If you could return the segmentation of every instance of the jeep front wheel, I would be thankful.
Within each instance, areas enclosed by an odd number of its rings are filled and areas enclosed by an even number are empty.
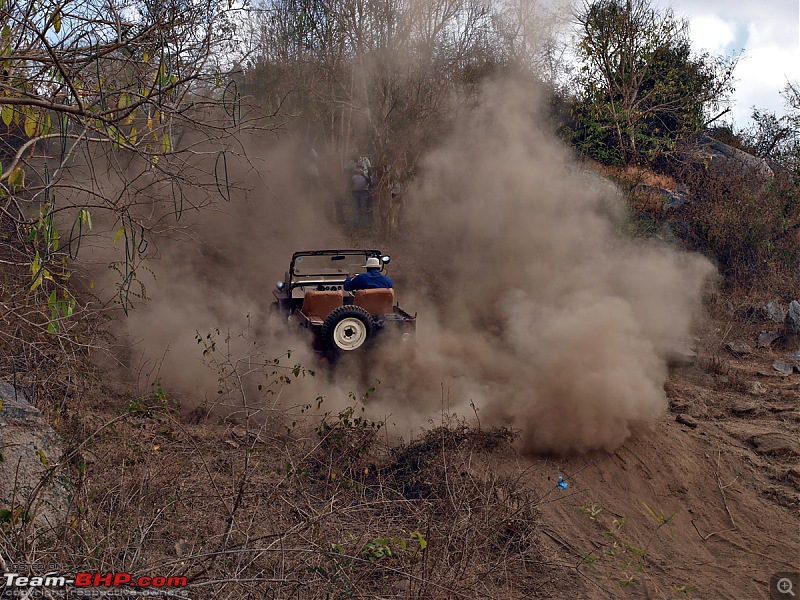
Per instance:
[[[326,346],[335,352],[344,352],[353,351],[363,346],[371,336],[373,332],[371,317],[367,311],[360,307],[347,305],[334,309],[325,320],[323,324],[321,334],[323,342]]]

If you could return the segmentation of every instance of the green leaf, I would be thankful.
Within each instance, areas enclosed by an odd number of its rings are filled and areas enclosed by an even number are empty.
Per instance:
[[[164,154],[168,154],[171,150],[171,145],[170,138],[169,134],[165,132],[162,137],[162,145]]]
[[[46,466],[48,465],[48,460],[43,450],[37,448],[36,453],[39,458],[41,463]]]
[[[2,41],[6,41],[10,38],[11,34],[11,30],[10,26],[7,25],[3,27],[2,32]]]
[[[14,111],[13,106],[9,104],[5,104],[2,106],[1,117],[3,122],[6,126],[10,126],[13,119],[13,115]]]

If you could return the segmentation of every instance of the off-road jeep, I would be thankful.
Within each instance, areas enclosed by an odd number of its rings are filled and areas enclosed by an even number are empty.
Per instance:
[[[272,309],[300,328],[311,331],[314,350],[334,362],[341,354],[369,347],[377,337],[406,344],[412,344],[416,326],[416,315],[412,316],[398,306],[393,289],[370,289],[351,292],[344,290],[343,285],[348,273],[364,273],[367,258],[374,257],[379,258],[382,272],[391,259],[377,250],[348,249],[344,250],[318,250],[294,252],[284,280],[277,282]]]

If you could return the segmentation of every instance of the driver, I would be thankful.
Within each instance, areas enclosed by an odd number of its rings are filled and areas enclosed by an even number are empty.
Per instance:
[[[357,275],[349,274],[343,285],[345,291],[353,291],[361,289],[392,288],[394,283],[385,275],[380,272],[380,260],[376,257],[371,257],[367,259],[365,266],[368,272]]]

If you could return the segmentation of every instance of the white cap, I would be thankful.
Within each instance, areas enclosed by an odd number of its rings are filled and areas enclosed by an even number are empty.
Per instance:
[[[366,268],[380,268],[381,264],[380,265],[380,260],[376,257],[369,257],[366,262],[365,267]]]

